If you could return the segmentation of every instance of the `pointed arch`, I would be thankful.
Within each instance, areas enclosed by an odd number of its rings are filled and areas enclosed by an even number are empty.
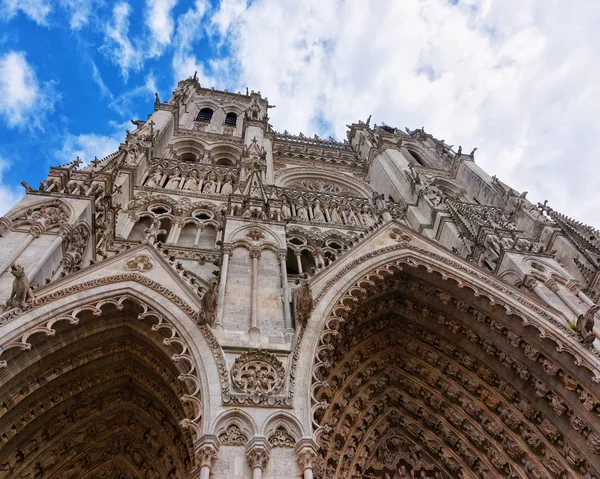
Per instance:
[[[377,247],[348,257],[311,280],[315,307],[303,337],[320,339],[300,345],[298,390],[311,390],[312,400],[308,415],[321,449],[324,478],[343,477],[365,474],[376,453],[368,432],[370,425],[382,415],[386,404],[395,404],[403,419],[394,426],[407,444],[415,440],[421,449],[429,448],[432,464],[445,477],[458,477],[459,470],[468,475],[491,465],[492,477],[501,477],[509,469],[528,477],[563,474],[589,477],[600,468],[600,448],[595,447],[600,436],[600,421],[586,411],[581,395],[597,403],[600,398],[596,390],[600,362],[597,353],[583,348],[559,312],[540,303],[405,229],[391,224],[385,233],[392,241],[380,236]],[[373,408],[367,406],[381,386],[397,384],[394,397]],[[565,442],[578,460],[566,461],[558,445]]]

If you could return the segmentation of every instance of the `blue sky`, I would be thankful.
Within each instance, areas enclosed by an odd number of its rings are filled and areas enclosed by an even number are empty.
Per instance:
[[[43,0],[0,0],[0,215],[22,194],[22,179],[35,186],[45,177],[50,165],[70,162],[78,155],[88,161],[115,151],[131,118],[144,118],[153,110],[154,90],[165,100],[179,80],[198,72],[202,85],[238,91],[248,88],[261,91],[277,108],[270,111],[275,129],[344,138],[347,124],[372,114],[374,123],[424,128],[433,134],[468,151],[477,146],[477,164],[519,190],[527,190],[533,202],[548,200],[553,208],[600,227],[597,152],[600,146],[596,123],[600,113],[600,65],[595,46],[600,44],[600,4],[562,0],[335,0],[253,0]]]

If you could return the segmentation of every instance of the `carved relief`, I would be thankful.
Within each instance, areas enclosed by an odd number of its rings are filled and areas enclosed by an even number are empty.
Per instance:
[[[253,398],[261,398],[275,394],[281,390],[285,379],[285,371],[280,361],[273,355],[265,351],[250,351],[239,356],[235,361],[231,371],[231,375],[234,383],[239,389]]]

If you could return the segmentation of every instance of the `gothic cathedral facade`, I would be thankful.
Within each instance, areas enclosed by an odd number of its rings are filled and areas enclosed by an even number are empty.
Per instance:
[[[600,233],[542,204],[535,204],[478,166],[473,155],[454,148],[422,129],[405,131],[360,121],[348,126],[347,141],[276,132],[269,123],[269,102],[258,92],[234,93],[203,88],[194,77],[180,82],[168,102],[156,98],[153,114],[135,123],[116,153],[82,166],[79,161],[52,169],[37,189],[25,184],[27,194],[0,222],[0,479],[126,479],[205,479],[600,478],[600,357],[599,353]]]

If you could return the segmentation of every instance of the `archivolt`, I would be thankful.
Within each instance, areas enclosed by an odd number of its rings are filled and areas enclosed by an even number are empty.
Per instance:
[[[322,452],[324,477],[357,477],[367,472],[369,464],[384,468],[377,444],[386,436],[396,435],[396,453],[413,472],[431,466],[447,477],[470,477],[487,473],[488,477],[572,477],[596,477],[600,468],[599,402],[597,389],[598,363],[592,351],[584,349],[572,332],[552,313],[483,273],[444,256],[410,245],[410,235],[399,231],[393,234],[401,244],[376,250],[350,263],[329,280],[316,297],[316,306],[336,282],[348,277],[361,262],[381,258],[374,266],[344,286],[326,316],[315,352],[311,390],[313,427]],[[561,361],[556,352],[569,352],[575,362]],[[587,368],[595,376],[591,377],[580,366]]]

